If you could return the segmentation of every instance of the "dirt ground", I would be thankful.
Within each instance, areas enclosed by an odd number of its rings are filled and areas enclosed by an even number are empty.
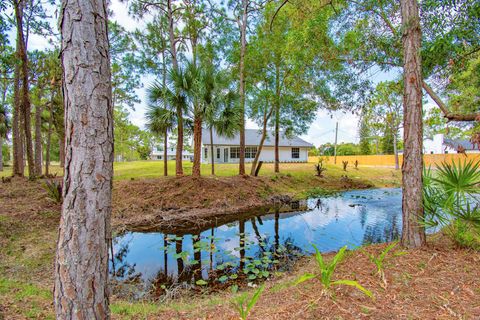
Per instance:
[[[338,268],[333,278],[355,280],[374,294],[373,300],[352,287],[338,285],[334,290],[334,296],[330,298],[321,294],[322,288],[320,282],[315,279],[296,286],[294,281],[305,272],[316,273],[316,263],[313,258],[306,258],[297,266],[296,271],[267,282],[266,288],[253,310],[249,319],[391,319],[480,319],[480,253],[453,248],[444,240],[431,240],[429,246],[423,249],[409,250],[406,254],[399,256],[390,255],[386,261],[385,271],[387,282],[386,288],[375,272],[375,265],[359,250],[351,252],[345,260]],[[225,303],[210,307],[208,301],[197,302],[195,310],[188,311],[168,309],[151,316],[152,319],[239,319],[230,304]],[[366,248],[368,252],[377,254],[387,245],[374,245]],[[227,302],[229,297],[224,297]]]
[[[306,182],[298,183],[296,178],[288,175],[282,175],[277,178],[265,177],[236,176],[230,177],[210,177],[194,178],[187,176],[179,178],[149,179],[126,181],[119,181],[114,184],[112,224],[115,230],[121,231],[125,228],[138,230],[145,229],[160,229],[165,230],[171,227],[176,227],[177,232],[179,226],[186,228],[199,226],[215,219],[227,218],[232,215],[237,215],[248,211],[277,203],[286,202],[294,198],[298,198],[302,191],[306,191],[314,187],[331,190],[361,189],[373,186],[365,182],[349,179],[333,178],[329,179],[313,177]]]

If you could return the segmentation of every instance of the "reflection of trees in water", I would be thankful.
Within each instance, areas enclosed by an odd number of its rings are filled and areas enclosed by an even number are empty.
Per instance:
[[[398,216],[392,214],[387,217],[387,220],[380,221],[376,221],[373,225],[369,225],[366,227],[363,239],[362,244],[376,243],[389,242],[396,240],[400,237],[400,230],[398,222]]]
[[[359,208],[360,224],[361,222],[362,229],[363,227],[364,229],[367,218],[367,210],[365,206],[363,205],[362,204]]]
[[[330,210],[330,207],[327,202],[326,204],[324,201],[325,200],[321,198],[317,198],[315,202],[314,209],[316,209],[318,212],[323,214],[326,215],[328,214]]]
[[[120,278],[127,281],[132,281],[138,279],[141,275],[141,273],[135,271],[136,263],[131,264],[125,259],[129,251],[129,242],[124,242],[118,247],[116,251],[117,251],[114,255],[114,259],[115,270],[113,270],[113,266],[110,261],[110,272],[111,276]]]

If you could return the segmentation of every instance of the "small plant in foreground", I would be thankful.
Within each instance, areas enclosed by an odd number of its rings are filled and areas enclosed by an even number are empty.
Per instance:
[[[53,180],[46,180],[44,186],[44,188],[47,192],[48,197],[56,203],[61,203],[62,199],[62,185],[60,181],[55,180],[51,179]]]
[[[263,283],[255,292],[250,298],[246,292],[238,296],[231,301],[232,304],[242,320],[246,320],[252,308],[254,307],[263,291],[264,291],[265,286]],[[235,285],[236,286],[232,286],[232,293],[236,293],[239,287]]]
[[[347,171],[348,161],[342,161],[343,166],[343,170],[346,171]]]
[[[317,274],[306,273],[299,278],[296,283],[297,284],[304,282],[311,279],[317,278],[321,283],[323,287],[323,293],[327,295],[332,295],[331,287],[337,285],[346,285],[351,286],[356,288],[369,297],[373,297],[372,293],[359,284],[357,281],[351,280],[332,280],[332,276],[338,264],[340,264],[344,257],[345,256],[347,247],[346,246],[342,247],[334,257],[330,263],[326,263],[323,258],[317,247],[314,244],[313,246],[316,252],[315,257],[318,265],[318,269],[319,273]]]
[[[365,250],[363,250],[364,254],[369,258],[371,262],[375,264],[377,271],[377,275],[379,276],[383,283],[385,287],[387,286],[387,282],[385,277],[384,268],[384,262],[388,253],[394,248],[397,246],[398,242],[394,242],[388,246],[382,251],[380,253],[378,256],[369,253]],[[397,255],[405,254],[405,252],[401,252],[396,254]]]

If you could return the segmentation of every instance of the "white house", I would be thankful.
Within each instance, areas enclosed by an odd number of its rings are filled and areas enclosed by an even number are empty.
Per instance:
[[[163,160],[164,153],[163,148],[164,147],[158,145],[153,147],[150,157],[151,160]],[[167,150],[167,160],[175,160],[176,158],[176,147],[174,146],[169,146]],[[183,150],[182,155],[182,159],[184,160],[193,161],[193,153]]]
[[[219,136],[214,130],[213,135],[213,142],[210,138],[210,130],[204,129],[202,133],[202,153],[201,161],[204,163],[211,163],[211,146],[213,143],[213,153],[215,163],[237,163],[239,160],[240,147],[239,149],[240,134],[236,134],[233,138],[228,138],[223,136]],[[308,162],[308,151],[313,145],[296,136],[288,137],[281,133],[279,141],[279,156],[281,162]],[[251,162],[255,158],[262,135],[261,130],[253,129],[245,129],[245,162]],[[259,159],[259,161],[269,162],[273,162],[275,158],[274,147],[275,144],[274,133],[269,131],[265,140]]]
[[[467,140],[456,140],[445,138],[443,134],[437,134],[430,138],[424,139],[423,144],[424,154],[439,154],[458,153],[459,149],[464,149],[466,153],[480,153],[480,150],[474,148],[473,144]]]

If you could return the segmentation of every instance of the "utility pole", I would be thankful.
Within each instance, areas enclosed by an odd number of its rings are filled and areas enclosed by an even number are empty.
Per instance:
[[[338,120],[336,123],[335,135],[334,152],[334,164],[336,164],[337,156],[337,145],[338,129]]]

